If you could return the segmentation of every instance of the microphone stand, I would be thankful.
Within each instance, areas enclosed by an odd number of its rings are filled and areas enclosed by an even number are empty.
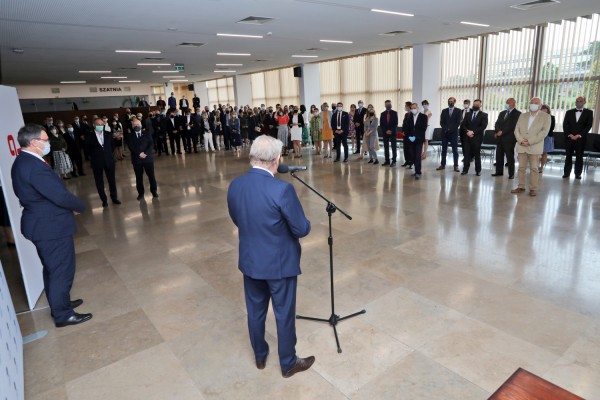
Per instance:
[[[330,280],[331,308],[331,316],[327,319],[303,316],[297,315],[296,318],[320,322],[328,322],[332,327],[334,332],[338,353],[342,353],[336,327],[338,322],[366,313],[365,309],[349,315],[341,317],[335,313],[334,281],[333,274],[333,245],[332,222],[332,214],[338,211],[348,219],[352,221],[352,217],[334,204],[301,179],[292,171],[290,174],[326,202],[327,202],[326,212],[328,213],[329,231],[328,243],[329,247]]]

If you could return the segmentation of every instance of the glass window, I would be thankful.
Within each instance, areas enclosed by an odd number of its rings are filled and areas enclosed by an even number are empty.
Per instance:
[[[477,37],[447,42],[441,44],[441,72],[440,105],[447,104],[447,99],[451,97],[455,97],[457,106],[461,108],[464,101],[468,99],[472,101],[479,96],[479,86],[481,47],[481,37]]]

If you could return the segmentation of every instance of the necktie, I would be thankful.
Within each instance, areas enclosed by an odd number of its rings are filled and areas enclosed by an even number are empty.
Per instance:
[[[505,120],[508,119],[510,112],[510,111],[509,109],[506,113],[504,118]]]
[[[342,114],[340,111],[338,114],[338,128],[342,127],[341,126],[341,118]]]
[[[388,109],[387,114],[387,123],[391,122],[390,121],[390,112]]]
[[[141,136],[139,132],[137,134],[137,139],[140,139],[140,135]]]
[[[478,113],[474,112],[472,118],[472,123],[474,123],[476,119],[477,114]]]
[[[453,108],[449,108],[449,116],[451,117],[453,112]]]

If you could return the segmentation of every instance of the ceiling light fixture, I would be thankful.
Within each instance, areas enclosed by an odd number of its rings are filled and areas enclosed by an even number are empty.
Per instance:
[[[484,27],[488,27],[491,25],[486,24],[470,22],[464,21],[459,22],[462,24],[469,25]]]
[[[176,75],[174,76],[170,75],[168,76],[164,76],[162,77],[167,79],[170,78],[185,78],[185,76],[180,76]]]
[[[180,71],[176,70],[153,70],[152,73],[177,73]]]
[[[170,80],[170,82],[189,82],[189,80],[187,79],[174,79]]]
[[[169,63],[137,63],[138,66],[170,66],[173,64]]]
[[[122,83],[139,83],[142,81],[138,80],[120,80],[117,82]]]
[[[127,79],[127,77],[125,76],[106,76],[102,77],[99,78],[103,79]]]
[[[161,54],[161,51],[143,50],[115,50],[116,53],[133,53],[152,54]]]
[[[221,33],[217,33],[217,36],[226,37],[232,37],[251,38],[261,38],[262,40],[263,36],[261,35],[254,35],[236,34],[231,34]]]
[[[85,81],[60,81],[61,84],[84,84],[87,82]]]
[[[293,55],[290,57],[295,58],[317,58],[320,56],[314,55]]]
[[[323,39],[319,41],[321,42],[332,43],[333,43],[352,44],[353,42],[352,41],[334,40],[325,40]]]
[[[214,70],[214,73],[236,73],[236,71],[234,70]]]
[[[397,15],[401,16],[414,17],[414,14],[404,13],[392,11],[383,10],[379,9],[372,9],[369,11],[373,12],[389,14]]]
[[[251,56],[251,54],[247,53],[217,53],[217,55],[222,56]]]
[[[103,73],[108,74],[113,72],[111,71],[103,71],[97,70],[99,71],[85,70],[80,70],[79,73]]]
[[[218,63],[214,65],[218,66],[243,66],[243,64],[227,63]]]

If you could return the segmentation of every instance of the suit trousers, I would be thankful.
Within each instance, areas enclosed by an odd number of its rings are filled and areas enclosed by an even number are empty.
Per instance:
[[[529,163],[530,176],[529,189],[532,190],[537,190],[539,177],[539,162],[540,154],[518,153],[519,166],[518,171],[518,187],[524,189],[526,188],[526,174],[527,164]]]
[[[171,150],[172,155],[176,153],[175,147],[177,149],[177,153],[181,153],[181,135],[178,131],[177,133],[169,133],[169,138]]]
[[[496,174],[502,175],[504,170],[504,161],[505,155],[508,165],[508,172],[509,176],[514,176],[515,168],[515,159],[514,154],[515,150],[516,140],[505,139],[501,138],[497,144],[496,153]]]
[[[169,153],[168,148],[167,139],[165,135],[161,133],[161,134],[157,136],[157,154],[160,155],[164,152],[167,156]]]
[[[452,149],[454,167],[458,167],[458,134],[455,130],[454,132],[450,131],[447,131],[442,133],[441,139],[442,143],[441,166],[445,167],[447,158],[447,153],[448,143],[449,141]]]
[[[405,161],[406,164],[413,165],[414,161],[411,157],[411,152],[410,147],[411,143],[406,135],[403,139],[403,153]]]
[[[341,152],[341,146],[343,146],[344,152],[344,160],[348,160],[348,145],[347,141],[348,135],[347,133],[337,134],[334,133],[334,148],[336,151],[336,160],[340,160]]]
[[[463,146],[464,164],[463,171],[468,172],[470,165],[471,159],[474,158],[475,160],[475,171],[480,174],[481,170],[481,137],[478,135],[474,135],[472,138],[465,134],[463,142]]]
[[[33,242],[43,266],[43,277],[45,293],[53,316],[56,323],[64,322],[74,314],[71,304],[70,291],[73,283],[75,272],[75,252],[73,236],[65,236],[67,237],[49,240],[37,240]]]
[[[227,125],[223,131],[224,141],[224,145],[226,150],[229,150],[231,146],[231,131],[229,127]]]
[[[103,174],[105,174],[108,182],[110,196],[112,200],[118,199],[117,192],[115,174],[115,165],[97,168],[93,168],[93,172],[96,185],[99,196],[102,202],[107,202],[107,197],[105,191],[104,181]]]
[[[265,339],[265,322],[270,300],[272,301],[277,326],[278,350],[281,370],[286,373],[296,364],[296,329],[295,325],[296,315],[296,298],[297,280],[296,276],[281,279],[269,280],[257,280],[244,275],[244,286],[248,320],[248,327],[251,344],[257,361],[265,360],[269,352],[269,346]]]
[[[361,152],[361,148],[363,139],[364,131],[364,126],[362,125],[356,128],[356,130],[355,139],[356,137],[356,142],[355,154],[357,154]]]
[[[76,150],[68,153],[68,154],[72,161],[73,166],[76,167],[73,173],[74,176],[78,175],[82,175],[84,173],[83,168],[83,162],[81,152],[79,149]]]
[[[385,162],[390,162],[390,146],[391,148],[392,156],[391,161],[396,163],[397,153],[396,136],[392,131],[392,134],[388,135],[384,132],[383,134],[384,154],[385,158]]]
[[[192,131],[187,129],[182,132],[183,140],[184,151],[187,153],[191,153],[192,149]]]
[[[411,142],[407,140],[408,143],[407,148],[410,159],[414,160],[415,174],[421,174],[422,154],[423,146],[423,142],[417,142],[419,141]]]
[[[585,143],[585,136],[580,139],[573,141],[567,136],[565,139],[566,143],[565,144],[566,157],[564,167],[564,176],[570,176],[572,169],[572,158],[574,154],[576,158],[575,165],[575,176],[581,176],[583,169],[583,163]]]
[[[143,173],[145,172],[149,180],[151,194],[157,194],[157,185],[154,172],[154,165],[153,161],[145,161],[137,162],[133,163],[133,168],[135,173],[136,179],[136,184],[137,192],[142,197],[145,191],[143,181]]]

